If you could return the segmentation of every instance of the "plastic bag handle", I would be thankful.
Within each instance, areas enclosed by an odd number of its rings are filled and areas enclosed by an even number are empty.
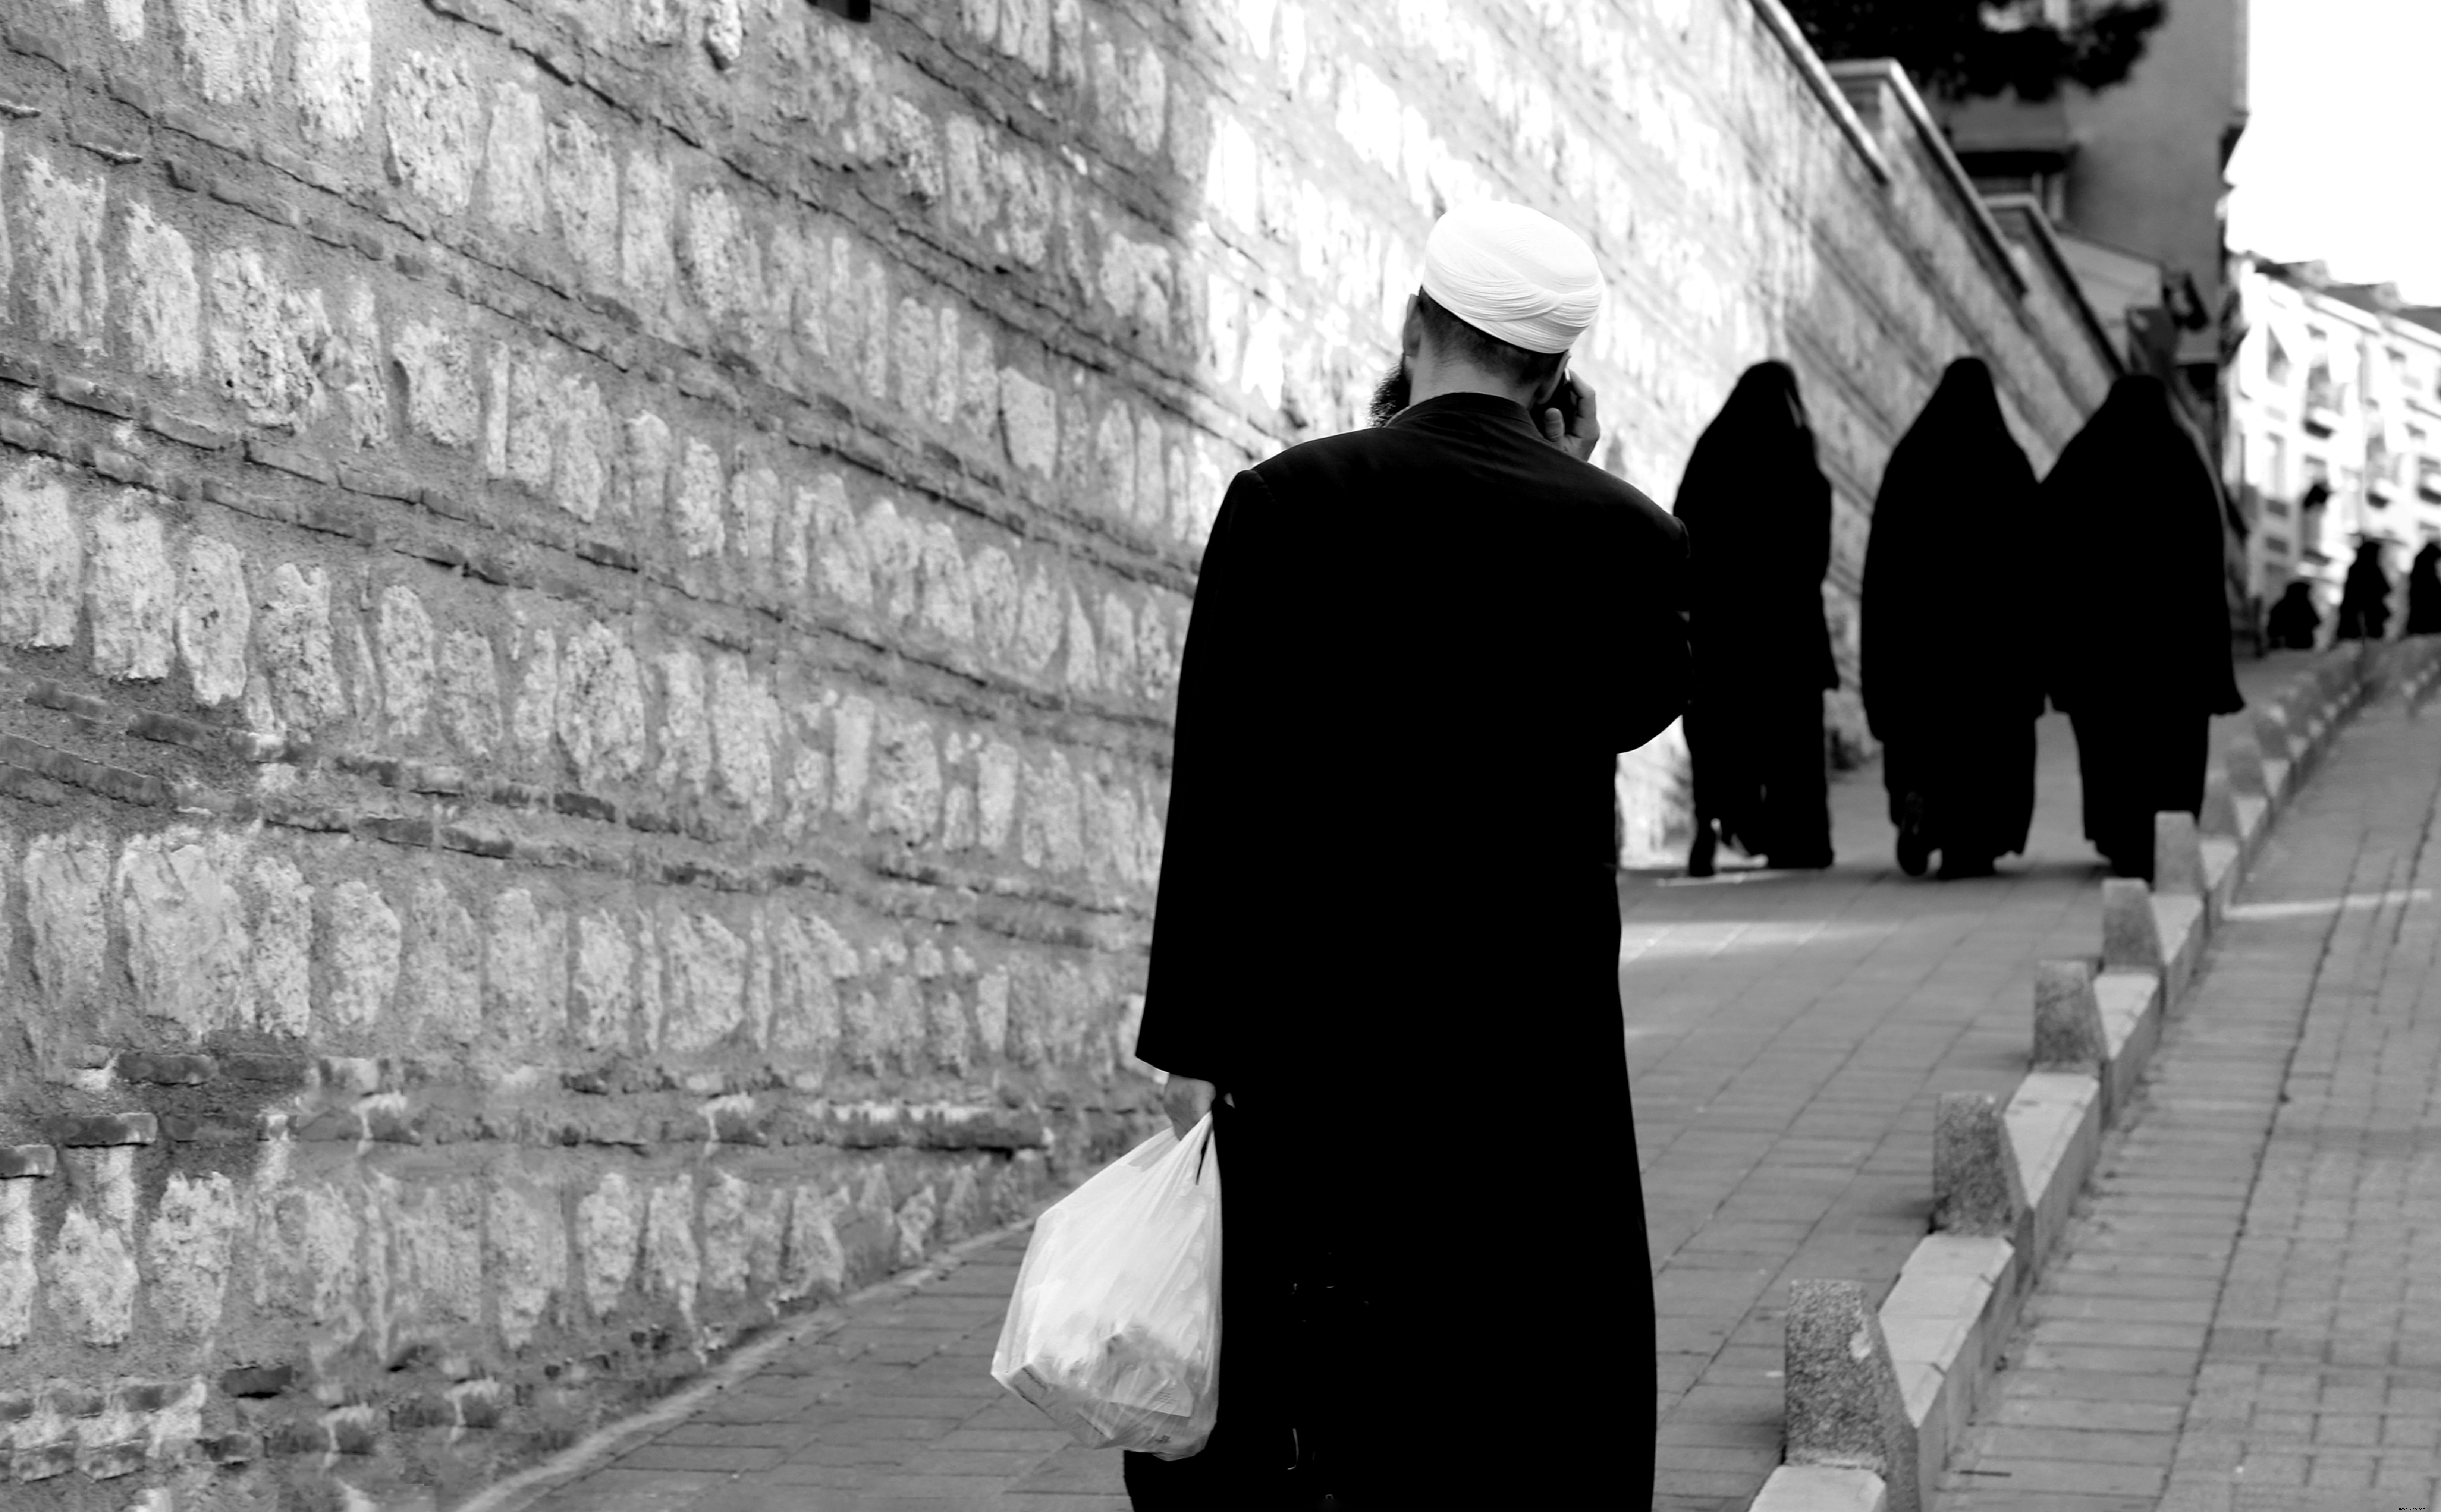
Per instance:
[[[1208,1113],[1204,1120],[1205,1127],[1202,1144],[1198,1154],[1194,1180],[1200,1185],[1205,1161],[1208,1157],[1217,1128],[1217,1122]]]

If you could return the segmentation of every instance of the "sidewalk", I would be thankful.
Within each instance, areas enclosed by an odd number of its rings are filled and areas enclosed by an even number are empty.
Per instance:
[[[1704,883],[1623,877],[1622,991],[1660,1326],[1657,1512],[1740,1512],[1780,1461],[1782,1317],[1790,1279],[1856,1278],[1881,1296],[1929,1223],[1931,1119],[1941,1092],[1983,1089],[2006,1097],[2025,1070],[2034,961],[2092,952],[2099,936],[2098,865],[2081,835],[2072,736],[2056,714],[2040,726],[2036,819],[2028,853],[1992,878],[1943,884],[1899,874],[1877,768],[1850,775],[1832,786],[1837,866],[1825,873],[1734,874]],[[685,1422],[537,1503],[550,1512],[735,1512],[902,1506],[1017,1509],[1124,1508],[1116,1454],[1082,1451],[984,1374],[1023,1239],[1018,1234],[720,1395]],[[1553,1252],[1600,1252],[1599,1213],[1549,1239]],[[2241,664],[2249,692],[2280,686],[2298,660]]]
[[[2032,1298],[2003,1372],[1945,1482],[1944,1512],[2082,1512],[2432,1508],[2441,1469],[2441,711],[2415,716],[2393,702],[2361,712],[2279,830],[2210,950],[2189,1010],[2171,1025],[2144,1096],[2104,1156],[2095,1189]]]

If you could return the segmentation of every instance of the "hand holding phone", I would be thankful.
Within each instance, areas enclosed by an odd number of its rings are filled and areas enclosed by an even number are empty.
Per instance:
[[[1596,397],[1593,388],[1571,372],[1564,374],[1546,407],[1538,418],[1546,439],[1581,460],[1589,460],[1601,433],[1596,411]]]

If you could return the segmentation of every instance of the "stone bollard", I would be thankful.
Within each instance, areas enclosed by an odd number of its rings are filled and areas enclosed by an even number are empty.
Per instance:
[[[2161,895],[2202,896],[2203,875],[2196,815],[2180,811],[2158,811],[2155,818],[2153,891]]]
[[[2105,969],[2117,968],[2165,972],[2165,959],[2147,885],[2138,878],[2106,878],[2103,884],[2103,963]]]
[[[2286,711],[2275,704],[2259,711],[2254,724],[2255,741],[2263,760],[2293,760],[2295,754],[2290,738],[2291,721]]]
[[[2226,764],[2226,783],[2230,791],[2259,798],[2269,798],[2268,781],[2264,765],[2263,747],[2255,731],[2241,730],[2230,739],[2225,748]]]
[[[1785,1331],[1785,1463],[1863,1468],[1877,1472],[1886,1484],[1890,1512],[1922,1512],[1916,1434],[1902,1397],[1886,1338],[1861,1284],[1849,1281],[1800,1280],[1792,1282]]]
[[[2201,804],[2197,819],[2197,828],[2201,834],[2243,840],[2233,797],[2233,783],[2229,769],[2224,766],[2208,769]],[[2259,759],[2255,776],[2260,784]]]
[[[2028,1206],[2021,1176],[1998,1100],[1987,1093],[1944,1093],[1939,1099],[1934,1142],[1935,1228],[1939,1232],[1962,1235],[2015,1237]]]
[[[2037,963],[2034,989],[2034,1069],[2041,1071],[2097,1071],[2107,1057],[2108,1047],[2090,963],[2080,960],[2053,960]]]

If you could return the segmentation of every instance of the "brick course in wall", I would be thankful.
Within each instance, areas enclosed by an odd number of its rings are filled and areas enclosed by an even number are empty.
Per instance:
[[[1587,227],[1614,276],[1614,311],[1582,355],[1614,435],[1603,460],[1666,499],[1694,434],[1744,363],[1780,351],[1803,370],[1841,499],[1841,635],[1879,459],[1949,355],[1984,351],[2039,461],[2072,430],[2108,375],[2056,282],[1986,236],[1901,111],[1856,116],[1749,0],[1526,6],[948,0],[859,24],[793,0],[27,0],[0,10],[0,1487],[27,1508],[444,1502],[651,1395],[760,1325],[1028,1210],[1148,1124],[1151,1085],[1129,1055],[1161,844],[1171,696],[1198,553],[1228,472],[1289,441],[1354,423],[1437,207],[1485,191],[1536,201]],[[1631,849],[1669,843],[1675,758],[1667,743],[1621,768]],[[1488,688],[1452,690],[1460,718],[1527,718]]]

